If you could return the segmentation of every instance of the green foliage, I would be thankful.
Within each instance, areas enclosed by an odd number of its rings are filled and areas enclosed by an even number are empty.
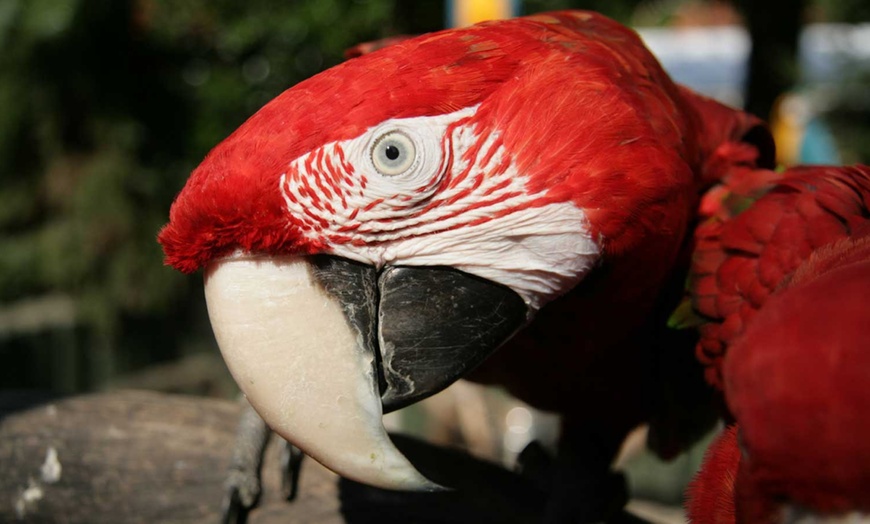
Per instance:
[[[870,21],[870,3],[865,0],[815,0],[810,2],[811,7],[818,15],[820,19],[832,22],[849,23],[857,23]]]
[[[166,221],[172,199],[202,156],[264,103],[298,81],[340,61],[344,49],[362,41],[381,37],[394,8],[390,1],[319,0],[314,2],[121,0],[7,0],[0,4],[0,91],[0,249],[0,303],[9,308],[27,298],[60,293],[73,299],[79,326],[76,345],[84,347],[78,381],[34,371],[13,385],[50,385],[59,382],[96,386],[142,362],[172,358],[209,338],[198,276],[185,277],[163,266],[155,235]],[[0,334],[0,356],[8,365],[26,365],[19,336],[14,332]],[[45,344],[44,337],[32,337],[35,344]]]

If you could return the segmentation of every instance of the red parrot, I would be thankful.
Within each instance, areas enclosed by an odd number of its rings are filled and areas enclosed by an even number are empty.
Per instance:
[[[689,513],[693,522],[769,523],[776,522],[867,522],[870,517],[870,445],[867,437],[870,400],[866,385],[870,372],[868,298],[870,294],[870,167],[860,166],[851,168],[810,167],[787,170],[779,182],[759,191],[764,195],[731,220],[715,219],[708,228],[699,228],[699,254],[693,268],[695,282],[715,281],[695,288],[695,301],[707,312],[718,311],[721,327],[705,331],[709,339],[700,345],[700,356],[710,365],[708,376],[721,386],[735,423],[710,449],[701,471],[689,490]],[[716,346],[716,359],[704,351]]]
[[[170,210],[170,221],[158,235],[169,265],[188,274],[203,268],[209,313],[218,343],[232,374],[253,406],[275,431],[341,475],[385,488],[436,489],[393,447],[380,422],[383,413],[437,392],[462,376],[502,385],[532,405],[561,413],[565,419],[563,442],[582,441],[583,460],[605,471],[627,432],[650,416],[650,379],[655,358],[650,338],[666,288],[674,278],[701,192],[728,170],[731,149],[745,152],[748,162],[770,167],[774,153],[769,136],[760,121],[675,86],[634,32],[594,12],[565,11],[489,23],[405,39],[347,61],[290,88],[261,109],[216,148],[196,168]]]

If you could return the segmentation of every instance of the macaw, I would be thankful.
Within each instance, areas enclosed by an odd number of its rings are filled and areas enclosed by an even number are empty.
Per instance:
[[[708,365],[708,378],[722,386],[731,421],[735,421],[710,448],[701,471],[688,490],[688,512],[692,522],[738,523],[807,522],[870,522],[870,440],[866,439],[870,398],[865,385],[870,373],[868,298],[870,294],[870,167],[835,168],[814,166],[787,170],[776,183],[770,173],[746,171],[741,198],[754,200],[748,209],[728,218],[727,206],[709,205],[723,212],[697,231],[699,246],[693,270],[695,305],[719,327],[707,330],[697,352]]]
[[[168,264],[187,274],[204,269],[206,299],[214,333],[228,367],[252,406],[276,432],[340,475],[388,489],[438,490],[393,446],[381,423],[381,414],[431,395],[463,376],[500,385],[534,406],[564,415],[563,442],[583,441],[583,461],[606,471],[626,433],[650,416],[652,353],[649,339],[665,287],[674,280],[701,192],[728,170],[731,150],[743,151],[758,166],[772,167],[773,145],[761,121],[674,85],[634,32],[594,12],[564,11],[488,23],[406,39],[346,61],[292,87],[270,102],[209,153],[181,191],[159,236]]]

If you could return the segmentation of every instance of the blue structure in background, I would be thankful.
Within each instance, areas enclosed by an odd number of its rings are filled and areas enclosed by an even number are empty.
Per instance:
[[[740,26],[688,28],[638,28],[638,32],[672,77],[683,84],[728,103],[739,105],[747,76],[748,61],[751,45],[748,33]],[[870,24],[855,25],[837,24],[815,24],[806,27],[800,36],[798,60],[801,72],[800,84],[809,88],[824,87],[847,80],[858,68],[870,69]]]
[[[799,140],[795,158],[788,160],[798,163],[841,163],[834,139],[824,122],[814,115],[824,108],[814,107],[813,101],[827,97],[826,91],[842,83],[861,70],[870,71],[870,25],[816,24],[805,27],[800,37],[798,62],[800,67],[799,93],[791,95],[804,98],[805,115],[774,115],[774,119],[783,118],[799,121],[799,129],[793,129]],[[678,82],[730,105],[739,107],[743,105],[743,94],[746,81],[751,44],[748,33],[741,27],[734,26],[688,28],[642,28],[637,31],[671,76]],[[767,119],[771,115],[759,115]]]

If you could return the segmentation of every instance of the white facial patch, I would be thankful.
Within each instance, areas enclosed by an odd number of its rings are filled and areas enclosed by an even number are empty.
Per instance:
[[[532,311],[573,287],[599,259],[600,247],[592,238],[585,212],[569,202],[550,202],[543,191],[533,194],[527,188],[528,177],[518,172],[497,131],[484,134],[476,132],[473,120],[477,106],[438,116],[387,120],[354,139],[330,143],[291,162],[281,180],[281,190],[289,210],[311,237],[328,240],[330,253],[373,265],[448,266],[506,285],[519,294]],[[413,159],[401,157],[411,150]]]

